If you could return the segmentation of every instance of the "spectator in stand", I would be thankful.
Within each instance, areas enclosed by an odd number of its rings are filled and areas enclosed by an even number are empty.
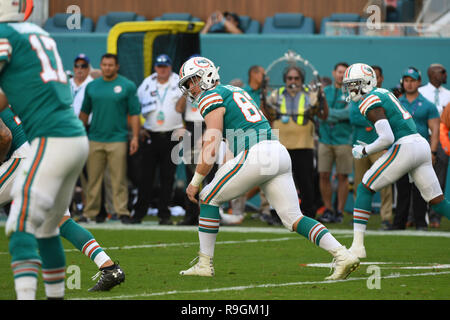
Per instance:
[[[213,12],[208,18],[204,27],[201,31],[202,34],[209,33],[223,33],[240,34],[244,32],[239,28],[240,22],[240,18],[236,13],[230,12],[223,12],[218,11]]]

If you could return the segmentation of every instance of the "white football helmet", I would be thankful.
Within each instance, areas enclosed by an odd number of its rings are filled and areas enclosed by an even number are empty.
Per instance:
[[[348,92],[348,96],[347,101],[353,100],[354,102],[358,102],[364,95],[368,93],[377,86],[377,80],[375,71],[369,65],[361,63],[356,63],[348,67],[346,71],[343,79],[343,83],[344,89]]]
[[[33,8],[33,0],[0,0],[0,22],[22,22],[28,19],[32,12]]]
[[[192,78],[199,87],[203,92],[208,90],[214,87],[220,81],[220,77],[218,73],[219,69],[215,67],[214,63],[210,60],[204,57],[192,57],[183,64],[180,70],[179,74],[180,78],[179,83],[179,87],[183,93],[188,95],[194,103],[197,98],[199,98],[201,94],[194,96],[191,93],[187,85],[188,80]]]

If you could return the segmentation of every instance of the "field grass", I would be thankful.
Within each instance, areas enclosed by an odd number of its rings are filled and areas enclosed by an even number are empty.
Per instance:
[[[158,226],[154,218],[148,217],[142,225],[127,226],[111,221],[101,224],[82,224],[93,233],[97,240],[114,261],[119,261],[126,274],[126,281],[109,292],[91,293],[86,291],[96,283],[91,278],[97,271],[95,264],[75,249],[70,243],[63,239],[67,265],[79,267],[82,285],[79,289],[66,287],[73,282],[72,274],[67,274],[65,299],[150,300],[235,300],[243,301],[276,300],[450,300],[450,222],[445,220],[439,229],[419,232],[412,229],[404,231],[379,231],[379,218],[376,214],[371,218],[366,238],[367,259],[363,259],[360,268],[344,281],[325,281],[324,278],[330,274],[331,255],[295,233],[291,233],[282,227],[269,226],[258,220],[251,219],[249,215],[241,226],[221,227],[217,241],[214,261],[216,274],[214,278],[194,277],[183,277],[178,274],[180,270],[188,269],[190,260],[196,257],[198,249],[197,227]],[[0,228],[0,300],[15,300],[14,287],[3,223]],[[328,228],[343,245],[350,246],[352,240],[351,215],[346,215],[343,224],[328,224]],[[45,299],[43,284],[40,278],[37,299]],[[373,268],[380,273],[376,273],[367,272]]]

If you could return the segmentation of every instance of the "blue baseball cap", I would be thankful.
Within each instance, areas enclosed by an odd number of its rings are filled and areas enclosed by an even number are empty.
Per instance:
[[[410,77],[416,80],[421,80],[421,76],[420,71],[415,68],[411,67],[410,67],[404,71],[402,75],[402,79],[404,77]]]
[[[89,58],[86,54],[82,53],[81,53],[77,55],[74,61],[75,63],[78,60],[83,60],[87,62],[88,64],[90,63],[90,59]]]
[[[157,57],[155,61],[155,66],[170,66],[172,65],[172,61],[168,55],[166,54],[162,54],[158,56]]]

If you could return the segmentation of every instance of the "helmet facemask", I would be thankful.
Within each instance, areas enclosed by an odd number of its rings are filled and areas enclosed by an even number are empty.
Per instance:
[[[349,102],[351,101],[357,102],[365,95],[372,91],[377,85],[376,75],[373,69],[369,66],[365,64],[360,63],[356,63],[348,67],[345,73],[343,81],[343,86],[344,90],[349,94],[345,101]]]
[[[179,87],[183,94],[183,95],[188,96],[191,102],[194,103],[199,101],[197,101],[201,95],[205,90],[202,88],[204,85],[202,79],[201,81],[201,76],[197,75],[199,73],[204,70],[200,70],[195,74],[184,78],[179,81]],[[189,87],[189,80],[191,80],[193,84],[193,87],[197,87],[201,90],[200,91],[197,95],[194,96]]]
[[[344,80],[343,84],[344,88],[344,91],[346,91],[348,95],[347,100],[348,103],[351,100],[355,102],[358,102],[365,93],[366,93],[363,87],[365,87],[365,81],[362,79],[353,79],[349,80]]]

